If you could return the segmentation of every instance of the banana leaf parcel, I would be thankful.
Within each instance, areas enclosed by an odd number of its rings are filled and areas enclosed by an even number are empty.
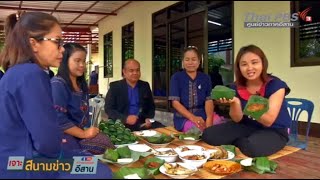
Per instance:
[[[269,100],[261,96],[255,95],[251,95],[244,109],[244,114],[252,117],[257,120],[258,119],[266,112],[269,110]]]
[[[215,89],[212,89],[211,94],[211,98],[215,100],[217,100],[221,98],[232,99],[235,95],[235,90],[232,89],[225,86],[218,85],[213,88]]]

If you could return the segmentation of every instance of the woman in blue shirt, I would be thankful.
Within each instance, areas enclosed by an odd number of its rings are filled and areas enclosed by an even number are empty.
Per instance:
[[[61,153],[61,141],[62,133],[59,129],[56,114],[53,108],[50,83],[49,77],[44,70],[50,66],[58,67],[62,59],[62,54],[64,49],[61,45],[62,31],[56,18],[46,13],[34,12],[26,12],[21,17],[14,14],[9,15],[6,21],[6,30],[7,34],[4,48],[0,59],[1,65],[6,72],[0,82],[0,114],[1,118],[0,133],[0,159],[1,157],[0,173],[6,177],[2,169],[6,168],[7,158],[10,156],[23,156],[27,158],[39,157],[58,158]],[[11,174],[8,171],[8,177],[14,176],[21,177],[27,176],[27,173],[18,175],[16,172]]]
[[[229,114],[233,121],[228,122],[224,124],[213,126],[205,130],[203,134],[203,140],[209,144],[214,145],[231,144],[235,145],[246,155],[251,157],[268,156],[275,153],[283,148],[286,144],[288,140],[288,136],[287,129],[289,128],[291,121],[284,98],[290,91],[290,90],[286,83],[278,78],[267,73],[268,63],[266,56],[260,48],[254,45],[250,45],[241,48],[236,58],[235,66],[236,82],[230,87],[236,90],[236,95],[232,100],[220,99],[221,103],[230,103],[230,110]],[[268,99],[269,99],[269,110],[256,120],[246,115],[244,115],[243,110],[247,103],[251,95],[259,95]]]
[[[79,141],[82,139],[93,138],[99,133],[99,129],[96,127],[90,127],[89,115],[88,90],[87,85],[84,74],[86,67],[86,52],[85,48],[78,44],[74,43],[69,43],[64,45],[65,50],[62,62],[58,70],[57,76],[56,76],[51,79],[52,93],[53,98],[54,106],[57,112],[60,126],[64,132],[63,142],[63,148],[68,149],[80,149]]]
[[[197,48],[193,46],[189,46],[184,52],[183,64],[184,70],[176,73],[172,75],[170,82],[170,88],[169,99],[172,103],[172,105],[175,109],[174,118],[174,125],[176,129],[183,132],[187,131],[194,126],[198,127],[200,130],[204,130],[207,127],[211,126],[213,122],[212,120],[213,112],[213,102],[211,98],[211,81],[209,76],[199,71],[198,70],[200,63],[200,54]]]
[[[40,158],[47,159],[70,158],[74,155],[86,155],[79,152],[70,153],[61,151],[62,133],[57,120],[57,116],[53,105],[50,80],[48,74],[44,71],[50,67],[58,67],[61,63],[64,50],[62,46],[62,30],[56,18],[49,14],[40,12],[26,12],[22,14],[12,14],[7,17],[5,26],[6,34],[6,38],[5,45],[0,57],[0,61],[1,65],[6,72],[0,82],[0,114],[1,118],[0,129],[0,177],[5,178],[58,178],[79,177],[74,176],[69,173],[51,172],[47,172],[13,171],[7,170],[8,156],[22,156],[27,159]],[[104,171],[104,178],[111,178],[111,172],[107,166],[103,167],[98,166],[97,172]],[[97,176],[82,176],[95,178]]]
[[[0,81],[1,79],[4,74],[0,69]]]

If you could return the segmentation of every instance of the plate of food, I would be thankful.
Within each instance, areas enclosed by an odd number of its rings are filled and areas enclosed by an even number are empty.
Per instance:
[[[136,141],[135,142],[126,144],[120,144],[114,146],[117,148],[126,146],[138,144],[140,142]]]
[[[126,146],[125,147],[121,147],[116,149],[107,149],[104,154],[100,155],[96,155],[96,156],[100,161],[109,163],[122,166],[123,165],[128,165],[138,160],[132,157],[132,153],[130,149]]]
[[[238,172],[242,170],[241,165],[238,163],[231,161],[221,160],[217,160],[215,161],[209,161],[204,164],[203,167],[206,170],[217,175],[226,175]]]
[[[220,146],[216,146],[214,149],[210,149],[206,150],[210,155],[209,161],[210,160],[229,160],[234,158],[235,156],[235,154],[233,152],[225,150],[226,149]]]
[[[168,145],[175,139],[169,135],[163,134],[156,134],[158,135],[147,137],[143,137],[143,138],[148,144],[154,148],[166,147]]]
[[[166,175],[174,179],[183,179],[187,178],[192,175],[196,173],[198,170],[197,168],[189,164],[185,163],[164,163],[159,169],[161,173]]]
[[[160,133],[156,132],[158,131],[152,130],[141,130],[143,131],[139,131],[133,132],[138,136],[145,137],[149,137],[154,136]]]
[[[194,126],[195,127],[193,127],[186,132],[182,133],[175,134],[176,137],[179,137],[177,138],[185,143],[183,144],[185,144],[189,145],[194,144],[200,140],[201,138],[202,133],[199,129]]]
[[[130,144],[132,145],[128,145],[128,148],[133,151],[138,152],[147,152],[151,150],[152,150],[151,147],[145,144]]]

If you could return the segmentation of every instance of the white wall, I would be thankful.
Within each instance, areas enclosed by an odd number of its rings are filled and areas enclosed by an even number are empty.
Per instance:
[[[235,57],[239,49],[243,46],[250,44],[254,44],[263,49],[269,61],[269,72],[285,81],[291,89],[291,93],[286,97],[292,97],[305,98],[311,100],[315,105],[312,122],[320,123],[320,110],[319,106],[320,102],[320,85],[318,76],[318,72],[320,72],[320,66],[298,67],[290,67],[290,28],[244,28],[244,24],[245,14],[248,12],[253,12],[256,14],[275,14],[285,12],[290,13],[290,2],[288,1],[270,2],[263,1],[259,2],[240,1],[238,2],[234,2],[234,11],[235,15],[234,22],[234,47],[235,52],[234,57]],[[305,114],[302,114],[302,121],[306,120]]]
[[[152,13],[156,12],[179,1],[132,1],[131,3],[119,11],[117,16],[110,16],[103,20],[99,25],[99,57],[100,65],[104,64],[103,63],[103,35],[112,31],[113,33],[113,78],[108,79],[110,82],[122,79],[121,74],[121,34],[122,26],[126,25],[134,21],[134,58],[140,62],[141,68],[141,79],[149,82],[152,89],[152,86],[152,19]],[[103,78],[103,73],[99,73],[99,92],[105,95],[107,91],[108,84],[108,80],[105,78]]]

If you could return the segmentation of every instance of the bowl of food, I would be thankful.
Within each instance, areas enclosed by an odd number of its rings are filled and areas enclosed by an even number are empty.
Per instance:
[[[164,163],[159,169],[161,173],[166,175],[174,179],[183,179],[187,178],[192,175],[196,173],[199,170],[194,166],[189,164],[183,163]]]
[[[182,140],[184,144],[191,145],[192,145],[198,142],[199,140],[200,142],[200,139],[196,139],[192,137],[186,137],[182,139],[180,140]]]
[[[205,151],[205,149],[203,147],[195,145],[184,145],[182,146],[177,147],[174,149],[177,153],[178,154],[179,154],[183,152],[192,150],[201,151]]]
[[[191,164],[194,166],[198,168],[200,167],[205,163],[206,163],[210,156],[209,155],[206,151],[202,151],[190,150],[191,151],[186,151],[179,154],[179,157],[184,163]]]
[[[165,162],[170,163],[175,162],[177,160],[178,154],[171,148],[157,148],[159,149],[155,149],[154,155],[156,155],[154,156],[160,159],[163,159]]]
[[[218,160],[214,161],[210,161],[204,164],[203,167],[206,170],[217,175],[227,175],[241,171],[242,169],[240,164],[232,161],[221,160]]]
[[[225,150],[226,149],[220,146],[216,146],[214,149],[210,149],[206,150],[209,154],[210,157],[209,160],[229,160],[234,158],[235,156],[235,154],[233,152]]]

